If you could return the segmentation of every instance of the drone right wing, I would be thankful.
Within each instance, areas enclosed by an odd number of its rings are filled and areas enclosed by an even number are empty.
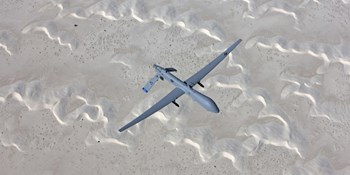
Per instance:
[[[138,117],[133,120],[121,128],[120,127],[119,132],[122,132],[132,126],[145,119],[161,109],[174,101],[179,97],[184,94],[184,93],[185,92],[178,88],[176,88],[169,93],[169,94],[164,97],[157,103],[147,110],[142,114]]]

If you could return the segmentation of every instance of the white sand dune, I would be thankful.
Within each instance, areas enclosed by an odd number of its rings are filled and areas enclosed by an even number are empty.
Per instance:
[[[1,174],[291,174],[350,174],[349,158],[350,130],[349,110],[350,102],[350,36],[348,32],[350,25],[349,1],[337,1],[314,0],[286,1],[267,0],[209,1],[195,1],[93,0],[84,1],[56,0],[36,0],[29,2],[4,1],[0,8],[0,152],[1,160],[0,168]],[[243,42],[235,51],[202,81],[206,88],[195,87],[214,99],[220,108],[220,114],[208,113],[186,95],[178,99],[180,108],[170,105],[123,133],[116,131],[123,125],[150,107],[174,87],[165,82],[159,82],[147,96],[140,89],[155,72],[151,65],[155,63],[167,67],[175,67],[179,78],[186,79],[223,51],[227,46],[238,38],[242,38]]]

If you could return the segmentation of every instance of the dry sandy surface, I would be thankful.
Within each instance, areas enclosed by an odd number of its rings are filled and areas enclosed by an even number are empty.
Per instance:
[[[164,175],[187,174],[304,174],[350,174],[350,4],[349,0],[195,0],[188,1],[180,0],[129,0],[0,0],[0,175],[33,174],[37,175],[118,174],[155,174]],[[182,79],[186,79],[218,55],[240,37],[244,41],[212,72],[202,82],[206,87],[196,89],[214,99],[222,112],[218,114],[209,113],[187,96],[178,99],[180,109],[171,104],[141,123],[121,134],[116,130],[150,107],[173,88],[168,82],[158,82],[149,94],[144,94],[140,89],[155,73],[152,63],[178,69],[177,76]]]

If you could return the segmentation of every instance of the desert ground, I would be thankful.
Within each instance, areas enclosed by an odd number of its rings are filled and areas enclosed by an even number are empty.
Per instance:
[[[346,175],[350,173],[350,0],[342,0],[151,0],[0,0],[0,175],[12,175],[145,174],[167,175],[188,174],[242,174],[329,175],[333,174]],[[184,80],[196,72],[221,53],[238,38],[243,42],[220,64],[201,81],[205,88],[193,87],[198,91],[211,97],[220,108],[220,113],[216,114],[208,112],[186,95],[178,99],[179,108],[171,104],[125,132],[119,133],[118,129],[145,111],[173,89],[170,83],[160,80],[147,95],[140,89],[155,73],[153,64],[178,69],[175,75]]]

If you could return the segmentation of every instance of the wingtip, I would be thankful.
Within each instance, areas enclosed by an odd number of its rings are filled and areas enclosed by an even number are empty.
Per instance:
[[[121,128],[117,131],[122,132],[124,131],[128,128],[123,127]]]

